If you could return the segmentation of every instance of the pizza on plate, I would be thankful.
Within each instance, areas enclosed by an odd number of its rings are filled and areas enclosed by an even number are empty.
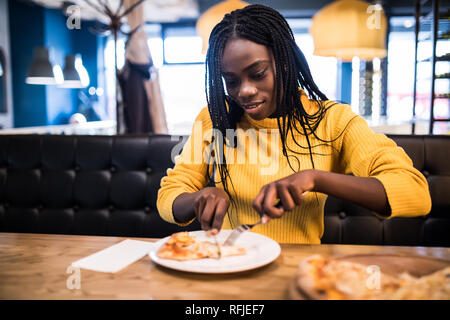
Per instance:
[[[296,288],[305,297],[312,299],[346,300],[349,299],[355,300],[378,299],[387,300],[391,299],[396,300],[419,300],[430,299],[434,300],[443,299],[447,300],[450,299],[450,267],[446,267],[431,274],[420,277],[414,277],[407,273],[403,273],[397,276],[393,276],[380,272],[376,275],[367,271],[369,266],[348,261],[330,258],[326,258],[320,255],[313,255],[303,260],[299,266],[296,277]]]
[[[220,244],[208,241],[201,241],[187,232],[179,232],[172,235],[161,247],[157,252],[157,256],[161,258],[182,261],[203,259],[206,258],[218,258],[232,256],[243,255],[247,254],[245,248],[234,245],[228,246],[224,246]]]

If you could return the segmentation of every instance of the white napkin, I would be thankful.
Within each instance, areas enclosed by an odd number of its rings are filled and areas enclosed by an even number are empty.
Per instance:
[[[150,252],[156,249],[155,243],[128,239],[123,241],[72,263],[72,266],[95,271],[111,273],[117,272],[131,264],[139,260]]]

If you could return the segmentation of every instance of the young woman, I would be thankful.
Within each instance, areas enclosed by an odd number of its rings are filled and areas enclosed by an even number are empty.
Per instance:
[[[161,187],[158,194],[157,207],[164,220],[184,226],[197,218],[203,229],[216,233],[222,228],[233,228],[242,223],[254,223],[263,217],[268,222],[252,229],[282,243],[319,243],[324,230],[323,211],[327,194],[354,202],[371,210],[380,217],[417,216],[427,214],[432,207],[426,179],[412,166],[412,162],[402,149],[384,135],[373,133],[364,119],[352,112],[350,106],[329,101],[314,83],[305,57],[295,42],[293,34],[285,19],[276,10],[260,5],[249,5],[243,9],[227,14],[211,33],[206,61],[206,91],[208,105],[198,115],[191,134],[174,166],[161,181]],[[214,175],[215,187],[208,187],[210,174]]]

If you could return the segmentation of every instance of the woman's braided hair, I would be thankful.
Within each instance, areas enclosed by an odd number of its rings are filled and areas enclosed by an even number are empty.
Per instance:
[[[289,160],[287,150],[293,151],[286,144],[286,138],[295,131],[305,135],[308,147],[301,146],[294,140],[297,145],[308,150],[313,167],[314,167],[312,148],[309,136],[313,135],[320,141],[324,141],[317,137],[315,132],[327,108],[322,102],[328,98],[319,90],[313,79],[307,62],[302,52],[296,44],[293,33],[284,17],[274,9],[261,5],[250,5],[242,9],[237,10],[225,15],[222,21],[215,26],[211,33],[206,59],[206,71],[205,86],[208,107],[214,130],[212,140],[215,155],[224,155],[224,144],[228,143],[229,147],[235,147],[236,144],[225,139],[214,139],[214,132],[219,131],[222,137],[226,137],[226,129],[235,129],[243,113],[243,109],[230,97],[226,95],[221,71],[222,61],[225,46],[230,39],[246,39],[265,46],[270,49],[274,57],[276,74],[275,85],[275,97],[277,102],[279,118],[277,118],[284,156]],[[317,101],[319,106],[318,111],[313,114],[308,114],[301,103],[299,87],[306,91],[310,99]],[[227,180],[229,176],[225,156],[222,161],[216,164],[224,189],[234,202],[230,194]],[[297,128],[299,123],[302,128]]]

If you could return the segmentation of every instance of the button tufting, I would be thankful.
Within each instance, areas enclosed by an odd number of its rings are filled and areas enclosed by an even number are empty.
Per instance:
[[[114,211],[115,209],[116,208],[112,205],[111,205],[108,207],[109,211]]]
[[[150,207],[148,206],[147,205],[144,209],[145,212],[148,213],[150,212]]]
[[[153,172],[151,171],[153,171],[151,167],[147,167],[146,169],[146,173],[149,174]]]
[[[342,211],[338,213],[339,218],[342,219],[346,218],[346,213],[343,211]]]
[[[422,173],[427,179],[430,175],[430,172],[426,170],[423,170]]]
[[[114,172],[112,173],[116,172],[116,167],[115,166],[111,166],[110,168],[110,172]]]

